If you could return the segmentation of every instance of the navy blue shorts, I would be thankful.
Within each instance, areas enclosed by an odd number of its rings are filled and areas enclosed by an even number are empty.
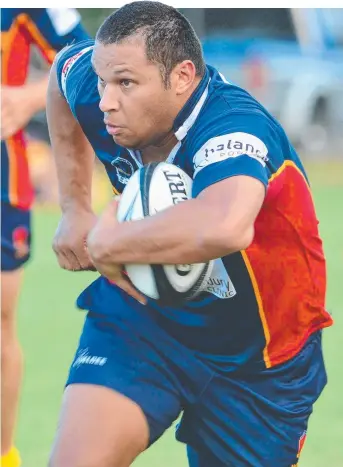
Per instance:
[[[1,271],[11,271],[20,268],[23,264],[27,262],[30,257],[31,237],[31,214],[29,210],[20,209],[2,201],[1,204]]]
[[[154,442],[183,413],[176,432],[176,438],[187,444],[189,463],[191,467],[290,467],[297,464],[299,449],[305,437],[309,418],[313,405],[327,383],[321,345],[321,331],[311,337],[298,355],[287,362],[274,368],[257,371],[240,369],[226,374],[215,371],[194,351],[177,341],[156,323],[153,310],[117,292],[113,292],[110,307],[102,309],[100,298],[97,304],[89,300],[90,309],[86,318],[78,349],[71,367],[67,384],[80,383],[101,385],[117,391],[132,399],[143,409],[150,427],[150,443]],[[82,295],[78,303],[80,307],[84,307],[84,299]]]

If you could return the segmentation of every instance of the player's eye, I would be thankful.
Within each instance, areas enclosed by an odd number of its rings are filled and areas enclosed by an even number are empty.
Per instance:
[[[131,80],[127,79],[123,79],[120,81],[120,85],[124,88],[126,89],[130,88],[133,83]]]

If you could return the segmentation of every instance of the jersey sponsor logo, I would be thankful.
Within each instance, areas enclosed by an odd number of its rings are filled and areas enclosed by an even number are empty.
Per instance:
[[[94,47],[90,46],[83,49],[79,52],[73,56],[66,60],[66,61],[63,66],[61,74],[61,83],[62,89],[66,99],[67,99],[66,90],[66,84],[67,78],[73,66],[78,60],[78,59]]]
[[[206,142],[202,147],[195,155],[193,159],[195,172],[195,176],[200,170],[209,165],[231,158],[238,157],[242,155],[246,155],[256,160],[265,166],[268,159],[268,149],[262,140],[251,134],[240,132],[238,132],[215,137]]]
[[[223,263],[221,259],[216,259],[210,276],[207,281],[207,283],[204,288],[204,291],[212,294],[216,296],[221,299],[226,299],[234,297],[237,293],[233,284]]]
[[[115,169],[117,178],[120,183],[126,185],[131,177],[134,173],[135,169],[132,163],[127,159],[120,157],[116,157],[116,158],[112,160],[111,164]]]
[[[13,247],[15,251],[15,257],[19,259],[24,257],[28,255],[30,250],[29,243],[29,231],[27,227],[23,226],[18,226],[20,227],[15,228],[12,233],[12,241]]]
[[[71,32],[80,22],[80,16],[77,10],[73,8],[47,8],[46,10],[52,24],[56,32],[60,36],[64,36]]]

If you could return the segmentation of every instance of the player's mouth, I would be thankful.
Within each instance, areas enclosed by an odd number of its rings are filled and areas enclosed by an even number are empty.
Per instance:
[[[106,128],[107,132],[111,135],[117,135],[122,129],[122,127],[110,124],[109,122],[105,121]]]

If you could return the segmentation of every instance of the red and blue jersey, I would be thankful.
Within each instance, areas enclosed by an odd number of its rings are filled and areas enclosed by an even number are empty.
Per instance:
[[[174,121],[174,132],[178,142],[167,160],[185,170],[193,179],[193,197],[209,186],[228,177],[243,175],[259,179],[266,189],[265,200],[255,223],[255,235],[252,243],[246,250],[218,259],[204,291],[196,300],[189,302],[181,308],[162,307],[150,299],[147,309],[169,333],[212,363],[214,367],[227,371],[246,365],[263,368],[273,367],[297,355],[311,335],[317,331],[332,324],[331,315],[325,310],[326,276],[326,265],[310,188],[303,165],[279,123],[246,91],[230,83],[213,67],[208,66],[199,86]],[[118,146],[107,133],[99,107],[97,79],[91,67],[92,41],[72,46],[59,57],[57,71],[60,88],[100,160],[104,163],[115,193],[122,192],[129,177],[142,164],[139,151],[134,151]],[[78,300],[79,307],[105,313],[105,303],[110,303],[114,296],[113,286],[104,278],[100,278],[82,293]]]
[[[31,45],[36,45],[46,61],[51,64],[54,59],[56,51],[73,42],[86,39],[88,36],[80,24],[80,17],[76,10],[65,8],[49,8],[45,9],[37,8],[20,9],[12,8],[3,8],[1,12],[1,51],[2,85],[11,86],[20,86],[25,83],[28,72]],[[33,197],[33,189],[30,181],[25,139],[22,129],[5,141],[1,141],[1,200],[10,204],[25,209],[30,207]]]

